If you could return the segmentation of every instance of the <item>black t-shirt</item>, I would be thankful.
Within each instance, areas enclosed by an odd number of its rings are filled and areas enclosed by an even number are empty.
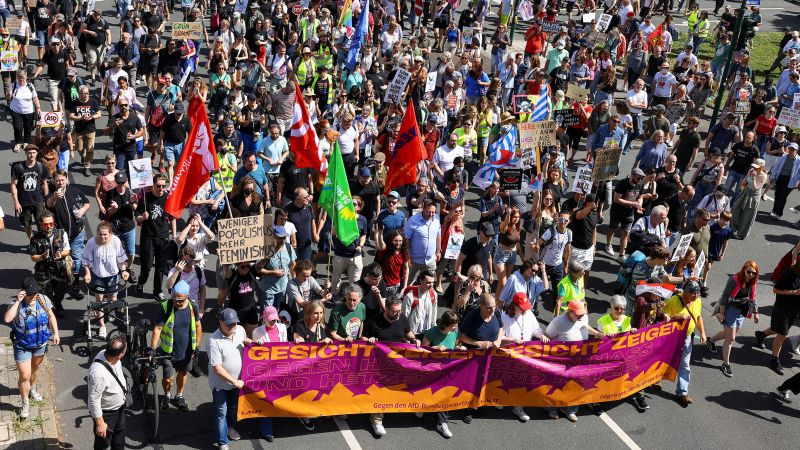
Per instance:
[[[254,272],[254,267],[251,267],[249,273],[243,276],[236,269],[231,277],[227,279],[229,290],[229,298],[230,300],[229,307],[237,311],[244,311],[249,310],[255,307],[257,283],[256,276]]]
[[[149,49],[154,50],[160,47],[161,39],[159,35],[144,34],[141,38],[139,43],[140,57],[140,64],[145,66],[154,63],[158,63],[159,52],[144,52],[143,49]]]
[[[319,105],[324,106],[329,103],[329,92],[333,87],[331,82],[332,80],[326,77],[319,77],[316,81],[314,88],[315,95],[317,96]]]
[[[145,26],[149,29],[156,29],[160,26],[164,19],[161,13],[155,13],[148,11],[143,14],[143,22]]]
[[[145,211],[145,206],[149,215],[148,219],[142,222],[142,237],[168,239],[171,230],[170,226],[169,217],[165,210],[165,205],[168,197],[166,193],[161,195],[160,197],[156,197],[152,192],[145,193],[144,201],[139,203],[137,207],[136,214],[141,216]]]
[[[134,207],[138,206],[138,200],[129,188],[126,188],[124,192],[120,194],[116,188],[109,191],[104,202],[104,206],[108,208],[112,201],[116,202],[118,208],[116,212],[108,218],[115,231],[119,233],[127,232],[135,227],[134,212]]]
[[[346,258],[352,258],[362,254],[355,249],[359,244],[360,237],[367,234],[367,220],[361,214],[357,214],[357,224],[359,231],[359,237],[353,240],[350,244],[346,246],[339,240],[337,236],[333,236],[333,245],[334,255]]]
[[[578,219],[576,213],[581,210],[579,209],[571,214],[571,220],[568,227],[572,230],[572,247],[585,250],[590,248],[593,244],[593,239],[597,224],[597,216],[594,211],[590,213],[582,219]]]
[[[683,219],[685,218],[690,204],[688,201],[681,201],[678,195],[676,195],[668,199],[667,198],[665,203],[668,207],[668,218],[669,224],[668,229],[673,232],[679,231],[682,226]]]
[[[122,153],[129,151],[135,151],[136,143],[135,138],[129,139],[128,140],[127,133],[135,134],[143,127],[142,123],[138,116],[139,115],[129,113],[127,118],[123,118],[121,114],[122,113],[114,115],[114,122],[119,118],[122,122],[113,129],[113,149],[115,154]]]
[[[64,198],[60,200],[56,199],[54,207],[49,209],[55,214],[55,227],[66,231],[70,240],[74,239],[83,229],[84,219],[78,220],[75,218],[74,211],[78,210],[88,203],[87,197],[79,190],[68,185],[65,190]],[[54,191],[48,195],[48,199],[56,196],[56,192]]]
[[[91,97],[89,97],[87,101],[83,102],[78,99],[73,106],[72,110],[75,115],[92,117],[100,109],[98,101]],[[91,119],[87,121],[80,120],[73,121],[75,133],[80,135],[92,133],[96,131],[96,119]]]
[[[172,330],[173,342],[172,356],[174,361],[180,361],[184,359],[188,356],[191,349],[191,319],[193,314],[195,321],[199,320],[199,312],[198,307],[195,302],[189,301],[187,307],[182,309],[173,307],[169,309],[173,315],[174,322]],[[163,306],[159,305],[157,323],[162,325],[166,322],[168,318],[163,308]]]
[[[398,319],[391,323],[386,319],[383,313],[379,313],[369,317],[365,321],[362,336],[369,338],[375,338],[380,341],[387,342],[405,342],[405,336],[411,331],[407,318],[402,313]]]
[[[186,114],[182,114],[180,120],[178,120],[175,114],[171,113],[166,116],[162,128],[164,135],[164,141],[168,143],[181,143],[185,142],[191,128],[191,125]]]
[[[656,182],[656,191],[659,197],[659,203],[663,204],[668,199],[678,194],[678,183],[682,174],[680,170],[676,168],[673,172],[668,173],[664,167],[657,168],[657,175],[664,174],[664,178],[660,179]],[[678,180],[674,179],[677,175]]]
[[[283,188],[282,193],[287,199],[294,200],[294,190],[299,187],[305,188],[306,190],[310,190],[310,179],[309,175],[314,171],[312,169],[304,168],[297,168],[293,160],[286,159],[282,164],[279,170],[279,177],[283,179]]]
[[[759,157],[759,151],[755,146],[745,147],[743,142],[735,144],[732,148],[733,155],[734,154],[730,169],[740,174],[747,174],[751,167],[751,165],[755,159]]]
[[[470,267],[476,264],[483,266],[485,263],[484,257],[488,258],[491,254],[485,256],[484,252],[488,252],[494,248],[493,242],[491,239],[485,246],[481,244],[479,235],[466,240],[465,240],[460,250],[461,254],[465,255],[460,271],[461,275],[467,276]]]
[[[294,324],[293,328],[293,332],[301,336],[305,342],[318,342],[323,339],[327,336],[326,331],[324,325],[320,324],[318,326],[317,332],[311,331],[308,327],[303,320],[299,320]]]
[[[96,46],[102,45],[106,43],[106,31],[109,28],[107,23],[103,19],[95,20],[91,17],[87,21],[86,29],[89,31],[95,32],[97,36],[87,36],[89,42]]]
[[[637,200],[642,188],[641,184],[635,186],[631,183],[630,178],[626,178],[619,181],[614,189],[614,194],[618,193],[621,194],[621,199],[633,202]],[[634,214],[634,208],[629,206],[624,206],[616,203],[612,203],[611,209],[618,214]]]
[[[70,80],[69,78],[65,78],[60,81],[58,86],[64,94],[64,109],[68,111],[73,110],[76,102],[78,102],[79,96],[79,87],[85,84],[77,76],[74,81]]]
[[[565,91],[566,87],[567,88],[569,76],[569,69],[563,69],[560,65],[550,71],[549,75],[551,78],[551,86],[554,91],[560,90]]]
[[[45,30],[53,23],[53,19],[57,12],[57,8],[52,1],[45,5],[42,1],[38,2],[34,13],[35,17],[34,23],[37,30]]]
[[[677,160],[677,167],[686,167],[691,159],[694,149],[701,147],[701,135],[696,131],[692,131],[688,129],[684,129],[679,136],[679,142],[675,149],[675,153]]]
[[[296,234],[295,234],[297,247],[302,248],[311,243],[312,237],[310,224],[314,217],[314,213],[310,206],[298,207],[293,201],[284,208],[288,215],[288,221],[295,225],[296,230]]]
[[[372,287],[363,280],[358,280],[357,285],[363,290],[363,296],[361,302],[366,307],[366,317],[371,317],[381,311],[379,298],[372,292]],[[381,294],[385,299],[386,295],[386,284],[381,280],[377,286]]]
[[[242,133],[252,135],[256,132],[261,132],[261,123],[259,120],[261,116],[265,112],[263,107],[258,103],[254,108],[249,105],[244,106],[241,111],[242,117],[247,117],[249,114],[251,121],[246,125],[240,125],[239,130]]]
[[[351,195],[357,195],[361,197],[364,203],[361,214],[370,219],[374,218],[376,213],[375,208],[375,201],[378,196],[381,195],[381,190],[377,183],[372,179],[368,184],[363,185],[357,180],[356,180],[350,184]]]
[[[794,274],[791,268],[786,268],[774,286],[775,290],[793,290],[800,289],[800,277]],[[800,295],[776,295],[775,307],[785,308],[793,310],[800,309]]]
[[[42,188],[43,183],[50,177],[43,163],[36,161],[32,167],[28,167],[25,161],[13,163],[11,171],[12,177],[17,179],[17,198],[21,206],[26,207],[40,204],[44,199]]]
[[[480,308],[471,311],[465,316],[460,326],[460,330],[463,335],[467,336],[476,341],[494,341],[498,338],[500,330],[502,329],[502,322],[499,311],[496,311],[491,320],[487,322],[482,318]],[[465,343],[468,348],[476,348],[476,347]]]
[[[67,68],[67,64],[69,60],[69,56],[66,50],[62,48],[57,52],[52,52],[51,50],[47,50],[42,57],[42,63],[46,64],[48,72],[47,73],[49,78],[54,81],[60,81],[66,78]]]

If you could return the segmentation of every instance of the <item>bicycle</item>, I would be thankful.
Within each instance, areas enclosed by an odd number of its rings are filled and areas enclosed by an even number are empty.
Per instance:
[[[159,399],[157,377],[158,361],[172,357],[168,355],[157,355],[151,352],[147,340],[147,333],[150,326],[150,320],[142,319],[131,330],[127,337],[128,345],[128,350],[124,359],[123,364],[127,366],[132,376],[132,391],[140,397],[144,419],[145,434],[149,442],[157,442],[160,417]]]

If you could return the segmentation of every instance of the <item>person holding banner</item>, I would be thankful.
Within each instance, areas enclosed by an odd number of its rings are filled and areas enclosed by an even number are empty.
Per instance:
[[[220,450],[228,450],[229,440],[240,440],[240,434],[232,426],[236,421],[236,414],[239,389],[244,388],[244,382],[239,379],[242,367],[242,353],[244,346],[252,343],[251,339],[247,338],[245,331],[239,324],[239,319],[235,310],[229,308],[221,311],[219,318],[219,328],[210,337],[207,344],[207,352],[209,361],[208,382],[211,389],[213,406],[215,414],[216,440]],[[263,436],[268,441],[273,441],[274,436]]]
[[[141,273],[136,288],[137,294],[142,294],[149,277],[151,268],[155,267],[153,291],[153,297],[160,301],[164,301],[165,297],[162,293],[162,280],[168,269],[169,261],[174,255],[169,255],[168,248],[169,236],[177,236],[175,219],[165,211],[167,196],[165,192],[167,185],[167,177],[163,174],[158,174],[153,177],[153,190],[144,194],[141,202],[136,209],[136,223],[141,225],[140,251]]]
[[[707,339],[702,314],[702,302],[700,298],[701,286],[697,281],[691,280],[684,284],[683,292],[674,295],[667,300],[663,310],[666,320],[675,319],[688,320],[687,333],[683,346],[676,384],[676,395],[678,403],[685,408],[694,402],[688,393],[691,371],[691,356],[696,329],[700,334],[700,344],[705,344]]]

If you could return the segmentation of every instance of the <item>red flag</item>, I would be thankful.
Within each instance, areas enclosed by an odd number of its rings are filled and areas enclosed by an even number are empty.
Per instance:
[[[662,44],[663,38],[664,24],[662,23],[652,32],[651,32],[647,38],[649,44],[651,49]]]
[[[295,83],[296,89],[296,96],[294,108],[294,113],[291,127],[290,148],[295,156],[295,166],[298,168],[311,168],[323,173],[327,172],[327,162],[319,145],[319,141],[315,130],[310,120],[310,116],[301,91],[299,84]]]
[[[425,158],[426,152],[424,147],[420,130],[416,120],[415,111],[413,103],[409,101],[405,116],[401,125],[401,128],[395,141],[394,152],[388,171],[385,184],[385,194],[388,194],[392,189],[396,187],[417,182],[417,166],[420,161]]]
[[[170,189],[170,194],[166,203],[166,212],[176,218],[180,216],[184,208],[196,194],[201,186],[210,179],[211,171],[220,169],[213,141],[213,137],[205,105],[200,98],[196,97],[191,100],[188,110],[188,115],[192,128],[184,147],[179,163],[175,166],[175,174]]]

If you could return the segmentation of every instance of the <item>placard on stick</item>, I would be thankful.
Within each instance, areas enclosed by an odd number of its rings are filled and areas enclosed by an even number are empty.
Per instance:
[[[734,113],[738,115],[747,115],[750,111],[750,109],[751,105],[749,101],[742,101],[740,100],[735,102]]]
[[[539,122],[528,122],[519,124],[520,140],[520,147],[524,149],[546,146],[557,145],[556,131],[557,125],[555,121],[541,121]]]
[[[245,261],[255,261],[264,259],[266,255],[264,221],[264,214],[260,215],[218,220],[218,250],[217,252],[221,265],[233,264]]]
[[[559,33],[562,25],[560,23],[556,22],[552,22],[544,21],[541,26],[541,31],[545,33],[552,34],[554,33],[557,34]]]
[[[583,88],[571,82],[568,86],[567,91],[565,95],[569,98],[575,100],[583,98],[583,96],[589,96],[590,90],[586,88]]]
[[[500,184],[500,190],[520,190],[522,185],[523,175],[523,169],[501,169],[497,171],[498,181]]]
[[[621,147],[617,146],[612,147],[607,147],[597,150],[594,162],[593,161],[592,180],[595,182],[600,182],[613,180],[619,172],[619,163],[621,152]]]
[[[591,190],[592,186],[592,166],[588,165],[585,165],[580,167],[577,171],[575,176],[570,190],[573,192],[580,192],[588,194]]]
[[[411,73],[405,69],[399,68],[395,74],[385,93],[384,102],[397,104],[402,103],[403,93],[411,77]]]
[[[688,234],[681,235],[670,262],[675,262],[682,258],[687,252],[692,240],[693,233],[686,233]]]
[[[154,185],[153,184],[152,162],[150,158],[143,158],[139,159],[128,161],[128,165],[130,177],[130,189],[140,189]]]

